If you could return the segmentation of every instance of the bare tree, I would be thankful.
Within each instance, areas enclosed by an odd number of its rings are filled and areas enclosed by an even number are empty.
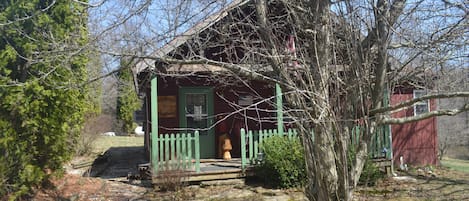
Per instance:
[[[416,88],[430,88],[439,66],[465,54],[442,55],[444,49],[457,49],[467,44],[467,10],[462,2],[443,1],[437,2],[428,1],[408,2],[404,0],[348,1],[274,1],[258,0],[251,3],[239,1],[237,6],[223,15],[224,20],[206,29],[189,32],[191,35],[184,47],[173,51],[145,56],[143,58],[163,61],[169,64],[188,65],[211,65],[221,67],[234,75],[273,82],[280,84],[285,92],[287,114],[294,119],[300,132],[305,149],[309,182],[306,194],[310,200],[350,200],[363,168],[372,136],[380,125],[405,123],[441,115],[454,115],[469,109],[468,105],[453,110],[439,110],[412,117],[400,118],[392,118],[389,114],[423,100],[435,98],[468,97],[469,92],[447,93],[434,93],[430,90],[428,95],[393,106],[383,105],[384,95],[400,84],[406,83]],[[356,145],[355,159],[350,163],[347,159],[350,143],[350,130],[357,125],[361,126],[360,144]],[[431,29],[415,29],[416,25],[429,25],[437,21],[440,22]],[[287,47],[287,41],[293,41],[296,48]],[[154,72],[164,75],[162,71]]]

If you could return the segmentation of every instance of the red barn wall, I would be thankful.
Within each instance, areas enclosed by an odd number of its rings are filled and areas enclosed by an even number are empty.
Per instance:
[[[431,118],[415,122],[391,126],[392,132],[393,159],[395,160],[395,164],[399,165],[400,158],[402,155],[404,159],[404,163],[414,165],[437,165],[437,138],[436,117]],[[391,106],[407,100],[413,99],[413,94],[412,90],[407,90],[409,91],[399,92],[391,95]],[[414,115],[414,110],[412,106],[408,108],[392,114],[392,117],[410,117]],[[430,102],[430,110],[436,110],[436,101],[432,100]]]

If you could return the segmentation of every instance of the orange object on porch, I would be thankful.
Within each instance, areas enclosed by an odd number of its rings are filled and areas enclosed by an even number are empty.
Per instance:
[[[225,132],[225,134],[221,134],[218,138],[218,148],[217,146],[218,152],[218,158],[223,158],[223,152],[224,154],[223,150],[224,140],[229,137],[228,136]]]
[[[229,160],[231,159],[231,155],[230,151],[232,150],[231,140],[229,139],[228,134],[223,134],[221,135],[220,135],[218,140],[219,144],[218,145],[219,153],[219,157],[223,157],[224,160]]]
[[[232,149],[231,140],[229,138],[225,138],[224,140],[223,147],[223,159],[226,160],[231,160],[231,156],[230,152]]]

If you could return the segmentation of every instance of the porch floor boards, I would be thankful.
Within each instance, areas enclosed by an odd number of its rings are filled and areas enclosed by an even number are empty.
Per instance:
[[[214,180],[229,179],[244,178],[247,176],[251,176],[254,174],[252,166],[248,166],[244,172],[242,171],[241,164],[241,158],[234,158],[228,161],[221,159],[201,159],[200,166],[200,172],[196,172],[194,171],[188,172],[188,177],[186,181],[190,182],[205,181]],[[159,176],[152,176],[152,184],[157,184],[163,182],[164,179]]]

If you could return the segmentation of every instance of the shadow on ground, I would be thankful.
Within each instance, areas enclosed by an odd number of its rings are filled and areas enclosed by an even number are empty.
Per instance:
[[[391,178],[385,179],[376,186],[370,187],[358,187],[356,194],[359,200],[439,200],[469,200],[469,174],[462,172],[451,170],[447,168],[438,167],[433,170],[434,175],[427,175],[412,171],[407,173],[399,173],[416,179],[415,180],[401,181],[395,180]]]
[[[112,147],[107,150],[104,154],[95,159],[90,169],[86,172],[84,176],[97,177],[104,179],[117,179],[125,177],[125,178],[130,174],[134,175],[138,173],[138,168],[136,167],[140,164],[148,163],[148,160],[146,159],[143,146],[135,146],[133,147]]]

